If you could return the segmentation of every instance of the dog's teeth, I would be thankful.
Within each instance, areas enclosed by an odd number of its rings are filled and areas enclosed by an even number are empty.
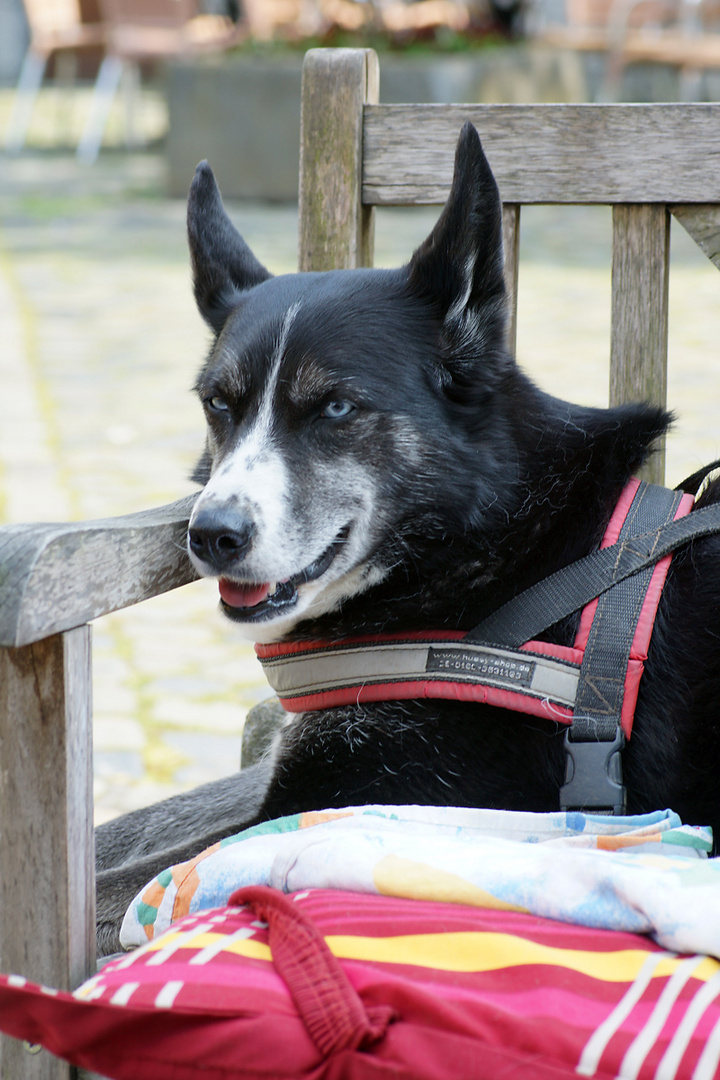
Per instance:
[[[274,583],[269,583],[268,588],[269,592],[269,596],[272,596],[276,591],[278,587],[278,583],[276,582]]]

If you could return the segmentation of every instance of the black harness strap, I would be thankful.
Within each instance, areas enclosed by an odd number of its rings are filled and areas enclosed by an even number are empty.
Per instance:
[[[620,724],[628,658],[647,590],[657,561],[689,541],[720,532],[720,503],[706,507],[673,521],[682,494],[642,482],[636,494],[616,544],[597,551],[524,591],[492,614],[467,635],[466,641],[502,643],[512,647],[534,638],[555,623],[579,610],[597,596],[598,602],[582,664],[573,721],[565,736],[567,758],[566,781],[559,792],[561,809],[586,809],[621,814],[625,812],[626,794],[622,779],[621,753],[625,740]],[[712,466],[689,478],[679,489],[695,491]]]
[[[611,810],[615,815],[624,813],[626,806],[626,792],[623,784],[621,754],[625,741],[621,725],[621,716],[625,691],[625,680],[632,644],[647,592],[655,569],[654,565],[626,578],[600,596],[590,629],[581,669],[572,725],[566,733],[565,744],[567,756],[566,781],[560,790],[561,809]],[[637,533],[661,528],[673,520],[682,496],[665,488],[641,482],[619,534],[618,542],[628,541]]]
[[[720,459],[717,459],[712,462],[704,466],[688,477],[678,485],[675,490],[691,494],[695,496],[704,480],[713,472],[720,469]]]
[[[695,510],[690,514],[659,529],[639,535],[592,553],[544,579],[507,602],[466,635],[468,642],[483,644],[500,642],[509,647],[517,647],[573,613],[626,578],[652,565],[688,542],[720,532],[720,503]]]
[[[622,707],[626,676],[632,643],[655,565],[627,578],[600,596],[588,639],[581,668],[571,736],[573,741],[607,741],[614,738]],[[635,534],[661,528],[673,520],[681,499],[681,495],[663,487],[641,483],[620,532],[619,541],[629,540]]]

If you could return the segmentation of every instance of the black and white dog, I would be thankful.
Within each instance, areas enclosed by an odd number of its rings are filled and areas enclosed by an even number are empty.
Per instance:
[[[188,220],[197,303],[216,338],[196,384],[208,424],[207,446],[194,477],[204,485],[188,528],[189,556],[201,574],[218,577],[222,609],[257,642],[436,629],[467,631],[514,594],[597,547],[622,488],[669,424],[663,410],[643,404],[607,409],[582,408],[551,397],[532,384],[507,353],[501,207],[498,191],[475,130],[467,124],[460,136],[451,195],[431,234],[402,269],[338,271],[273,277],[257,260],[229,221],[209,166],[199,166],[190,193]],[[154,872],[257,820],[313,808],[374,802],[461,805],[544,811],[556,810],[565,774],[564,725],[485,704],[412,700],[349,705],[290,716],[270,759],[231,778],[105,825],[97,831],[100,949],[117,949],[117,930],[125,905]],[[630,814],[672,806],[686,822],[720,826],[720,539],[716,536],[689,544],[673,558],[641,684],[632,737],[622,755]],[[570,645],[577,621],[570,617],[552,627],[545,638]],[[718,483],[708,486],[698,505],[720,501]]]

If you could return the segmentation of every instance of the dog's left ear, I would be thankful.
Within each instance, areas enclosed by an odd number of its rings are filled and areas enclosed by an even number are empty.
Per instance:
[[[450,353],[469,360],[495,348],[502,348],[505,342],[506,294],[503,270],[502,206],[496,182],[482,148],[477,131],[470,122],[465,122],[458,141],[451,192],[440,218],[429,236],[414,254],[408,268],[411,289],[436,308],[443,323],[443,335]]]
[[[201,314],[215,332],[219,333],[229,313],[239,300],[242,293],[272,276],[268,270],[259,262],[227,216],[212,169],[204,160],[197,167],[189,193],[187,216],[187,227],[193,272],[195,297]]]

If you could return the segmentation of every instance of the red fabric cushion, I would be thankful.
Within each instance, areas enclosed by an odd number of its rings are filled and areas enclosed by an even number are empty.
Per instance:
[[[449,1080],[557,1080],[584,1075],[653,1077],[662,1060],[664,1077],[717,1076],[720,1053],[720,965],[714,959],[679,957],[636,935],[576,927],[518,913],[326,890],[286,895],[261,886],[238,890],[227,907],[187,917],[156,941],[112,963],[72,995],[47,990],[12,976],[0,978],[0,1029],[116,1080],[265,1080],[287,1078]]]

